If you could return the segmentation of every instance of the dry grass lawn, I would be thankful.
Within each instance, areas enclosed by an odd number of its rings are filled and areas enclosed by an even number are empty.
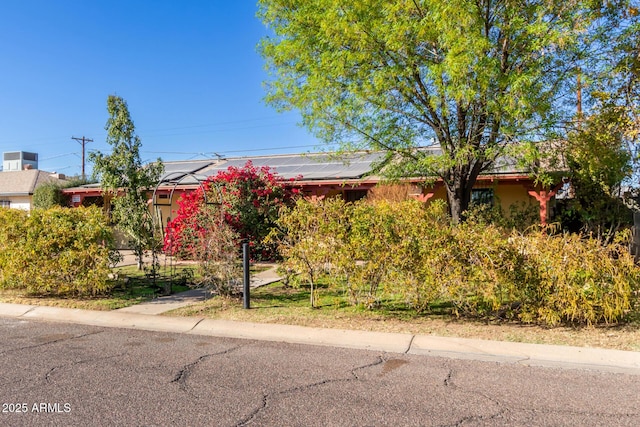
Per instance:
[[[252,309],[243,310],[241,298],[216,298],[167,313],[172,316],[198,316],[210,318],[265,323],[298,325],[314,327],[407,333],[520,342],[605,348],[636,351],[640,351],[640,322],[636,321],[627,324],[614,326],[601,325],[595,326],[547,328],[533,325],[526,325],[510,322],[497,322],[491,323],[468,319],[459,319],[448,316],[407,316],[373,312],[349,307],[336,307],[336,301],[322,304],[320,308],[311,309],[306,298],[307,294],[277,285],[252,291]]]

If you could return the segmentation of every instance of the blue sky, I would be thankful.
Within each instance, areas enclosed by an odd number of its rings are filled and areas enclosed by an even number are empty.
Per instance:
[[[104,127],[107,120],[106,101],[110,93],[125,98],[142,143],[141,156],[143,160],[181,160],[212,157],[214,152],[228,156],[314,151],[320,144],[307,130],[299,126],[300,118],[296,112],[280,114],[263,102],[265,91],[262,84],[267,78],[263,60],[257,52],[257,43],[268,31],[256,17],[257,5],[253,0],[1,0],[0,6],[0,151],[29,151],[39,153],[39,169],[77,175],[81,170],[81,144],[70,138],[84,136],[93,140],[86,149],[109,152]]]

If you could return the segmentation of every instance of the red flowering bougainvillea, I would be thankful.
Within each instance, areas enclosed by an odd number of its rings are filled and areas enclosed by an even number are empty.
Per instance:
[[[268,167],[256,167],[249,160],[242,168],[230,167],[205,181],[203,187],[207,197],[206,204],[203,189],[184,194],[178,202],[179,207],[175,217],[168,225],[163,249],[168,253],[184,258],[196,258],[196,253],[201,250],[201,242],[209,240],[203,237],[217,227],[216,222],[221,221],[231,227],[237,234],[238,240],[248,239],[251,245],[253,257],[260,260],[273,259],[276,255],[275,247],[262,242],[275,224],[280,207],[290,202],[297,192],[296,188],[288,188],[283,180]]]

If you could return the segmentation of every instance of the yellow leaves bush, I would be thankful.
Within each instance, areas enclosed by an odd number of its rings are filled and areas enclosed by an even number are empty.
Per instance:
[[[553,236],[539,230],[525,234],[472,220],[453,226],[448,217],[444,203],[432,203],[427,207],[416,201],[392,202],[381,201],[350,204],[338,199],[315,203],[300,200],[295,208],[284,211],[278,222],[285,235],[279,242],[286,269],[315,284],[322,273],[330,275],[329,283],[343,286],[353,304],[361,304],[371,308],[399,298],[409,307],[419,312],[429,311],[436,304],[449,307],[453,314],[486,318],[505,318],[541,324],[619,322],[636,307],[640,286],[640,272],[625,247],[614,244],[605,246],[596,240],[568,234]]]
[[[523,321],[531,322],[536,321],[551,325],[567,322],[574,323],[596,323],[600,322],[613,323],[620,320],[633,309],[637,309],[638,291],[640,287],[640,271],[626,247],[617,244],[603,245],[596,239],[586,239],[574,234],[564,234],[556,236],[549,236],[539,231],[525,236],[513,235],[513,244],[524,257],[526,264],[521,270],[526,300],[520,316]]]
[[[108,291],[111,286],[107,280],[109,271],[110,257],[113,239],[112,232],[102,211],[97,207],[71,209],[58,207],[45,210],[35,210],[29,213],[16,210],[0,209],[0,287],[19,289],[24,289],[28,294],[39,295],[49,294],[60,295],[94,295]]]

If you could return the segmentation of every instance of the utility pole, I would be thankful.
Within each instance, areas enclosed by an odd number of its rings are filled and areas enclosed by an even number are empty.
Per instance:
[[[82,146],[82,178],[84,181],[86,177],[85,172],[85,147],[88,142],[93,142],[93,140],[91,139],[85,138],[84,136],[81,138],[77,137],[73,137],[71,138],[79,142]]]
[[[577,124],[579,130],[582,124],[583,115],[582,104],[582,89],[581,68],[578,68],[577,73],[577,95],[576,93],[577,99]]]

